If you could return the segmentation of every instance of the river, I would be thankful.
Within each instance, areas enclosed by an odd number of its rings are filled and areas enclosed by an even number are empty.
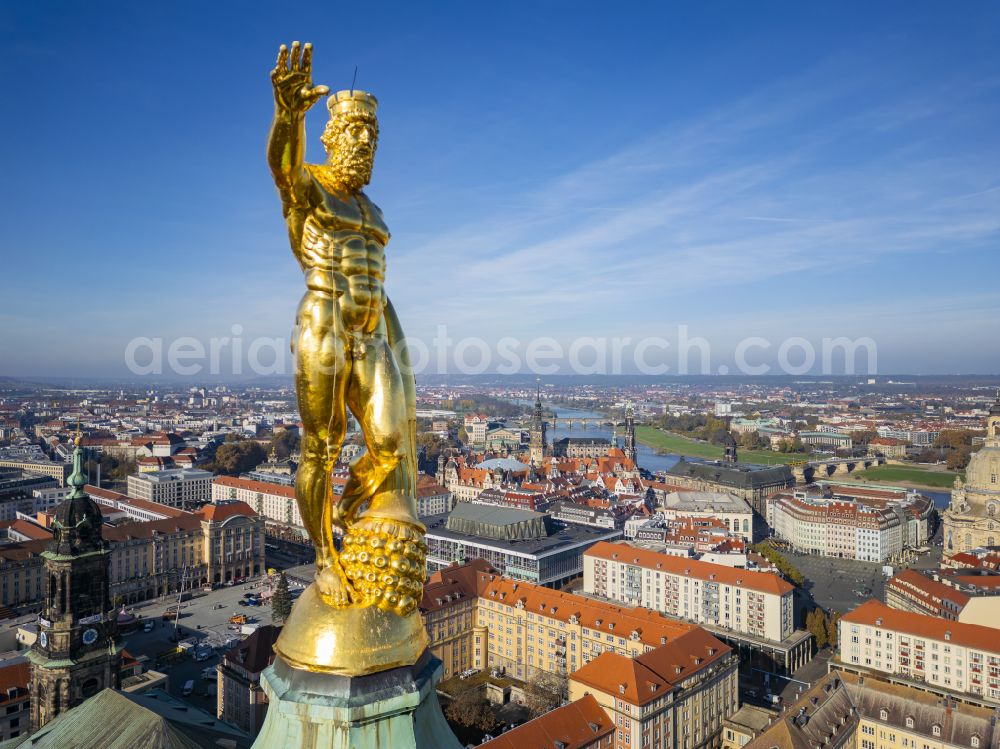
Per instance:
[[[681,456],[674,454],[660,454],[645,444],[637,443],[637,460],[640,467],[654,473],[667,470],[677,463]],[[599,437],[610,438],[611,432],[610,427],[591,424],[585,431],[579,424],[573,428],[564,427],[548,428],[547,438],[551,443],[564,437]],[[564,407],[547,404],[546,408],[559,418],[598,419],[607,418],[602,414],[591,411]],[[944,491],[921,490],[921,493],[931,498],[938,510],[946,509],[950,501],[950,492]],[[533,401],[517,400],[520,405],[533,405]],[[622,443],[622,434],[619,432],[617,442],[620,447]]]
[[[667,470],[677,463],[681,456],[672,454],[658,454],[648,446],[637,442],[637,461],[640,467],[654,473]],[[565,437],[602,437],[608,439],[611,435],[611,428],[603,425],[589,424],[586,430],[580,424],[571,428],[560,426],[547,429],[547,440],[552,442]],[[557,406],[546,404],[547,410],[553,412],[557,418],[590,419],[607,419],[604,414],[591,411]],[[624,435],[620,432],[617,436],[617,445],[621,447]],[[531,401],[519,400],[515,402],[523,405],[534,405]]]

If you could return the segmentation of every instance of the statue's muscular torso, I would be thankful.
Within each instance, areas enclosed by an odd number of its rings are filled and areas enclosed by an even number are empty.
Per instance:
[[[342,321],[347,330],[370,333],[376,330],[382,317],[384,307],[385,247],[390,236],[380,210],[363,192],[341,193],[325,188],[313,175],[313,193],[309,208],[300,216],[301,230],[295,231],[295,220],[289,216],[295,254],[305,274],[306,284],[310,290],[332,294],[337,298]]]

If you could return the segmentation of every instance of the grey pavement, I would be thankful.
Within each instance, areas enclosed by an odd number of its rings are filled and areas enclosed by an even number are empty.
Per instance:
[[[215,654],[206,661],[199,662],[189,655],[180,656],[175,661],[155,666],[157,659],[176,649],[176,643],[170,639],[174,634],[174,623],[161,618],[168,607],[178,604],[176,595],[126,607],[128,611],[145,620],[153,620],[155,627],[150,633],[141,628],[124,636],[125,647],[133,657],[148,656],[148,666],[167,674],[169,678],[169,691],[173,696],[187,701],[214,714],[216,710],[216,697],[204,695],[210,682],[199,678],[203,669],[218,664],[226,641],[241,634],[228,629],[229,617],[235,614],[246,614],[249,622],[263,625],[271,624],[271,610],[269,606],[240,606],[236,603],[247,593],[261,590],[251,584],[219,588],[211,592],[195,590],[192,598],[181,603],[181,617],[177,623],[178,639],[205,643],[216,649]],[[184,698],[181,693],[186,680],[195,680],[195,694]],[[297,585],[293,582],[289,583],[294,595]]]
[[[805,575],[806,582],[803,587],[816,603],[828,610],[834,610],[844,614],[870,598],[884,599],[885,578],[882,564],[800,554],[788,551],[780,552]],[[936,568],[940,564],[941,548],[934,546],[929,553],[918,556],[916,562],[909,566],[919,569]],[[904,568],[894,565],[894,573]]]

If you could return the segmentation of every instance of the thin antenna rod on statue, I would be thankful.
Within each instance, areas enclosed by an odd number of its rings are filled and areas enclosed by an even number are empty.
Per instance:
[[[356,81],[358,69],[357,64],[354,69],[354,73],[352,78],[352,82],[350,92],[351,90],[351,96],[353,96],[353,92],[355,88]]]

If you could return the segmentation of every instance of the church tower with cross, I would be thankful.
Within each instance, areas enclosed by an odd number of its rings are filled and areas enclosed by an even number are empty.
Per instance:
[[[78,435],[73,455],[73,471],[67,481],[71,491],[67,499],[55,509],[53,524],[53,538],[43,553],[46,593],[40,618],[38,638],[28,654],[30,665],[29,690],[32,731],[37,730],[56,717],[106,688],[120,688],[121,651],[116,618],[109,595],[111,545],[102,537],[103,516],[100,509],[84,489],[87,480],[83,470],[84,452]]]
[[[532,466],[541,467],[546,450],[546,423],[540,397],[540,387],[536,387],[536,396],[529,435],[529,461]]]

